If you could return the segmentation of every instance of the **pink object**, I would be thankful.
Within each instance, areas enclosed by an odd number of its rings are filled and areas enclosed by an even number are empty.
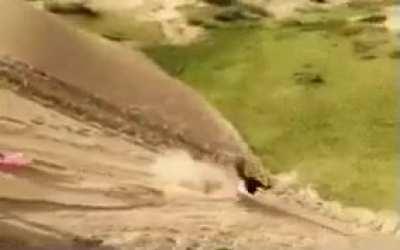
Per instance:
[[[26,166],[30,164],[32,162],[29,160],[24,158],[24,155],[21,153],[10,153],[0,152],[0,171],[12,171]]]

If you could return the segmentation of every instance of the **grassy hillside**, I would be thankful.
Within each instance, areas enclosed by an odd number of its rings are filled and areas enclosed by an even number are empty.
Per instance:
[[[360,13],[346,9],[339,9],[329,13],[308,13],[301,22],[291,21],[286,23],[257,26],[236,25],[223,28],[214,28],[207,40],[187,47],[160,46],[149,48],[145,51],[173,75],[180,78],[201,92],[233,122],[264,162],[266,167],[275,172],[298,170],[302,183],[313,183],[325,198],[339,199],[351,205],[366,205],[373,208],[392,208],[395,202],[396,162],[396,115],[397,95],[395,83],[397,59],[392,56],[395,50],[393,38],[384,30],[374,25],[346,22],[346,18]]]

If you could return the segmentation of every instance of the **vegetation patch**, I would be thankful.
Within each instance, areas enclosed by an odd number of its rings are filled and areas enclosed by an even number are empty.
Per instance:
[[[268,169],[275,173],[296,170],[302,183],[313,183],[326,199],[339,199],[349,205],[364,205],[373,208],[393,208],[395,203],[397,152],[396,138],[398,121],[397,117],[396,62],[386,55],[395,50],[395,42],[387,32],[378,32],[366,24],[352,24],[346,21],[352,16],[359,14],[360,10],[339,9],[331,12],[308,13],[300,22],[254,26],[250,29],[239,25],[213,28],[208,39],[192,45],[183,47],[163,46],[147,47],[145,51],[172,75],[180,78],[202,93],[234,124],[261,158]],[[354,29],[344,33],[343,29]]]
[[[390,51],[389,57],[393,59],[400,59],[400,50],[395,50],[391,52]]]

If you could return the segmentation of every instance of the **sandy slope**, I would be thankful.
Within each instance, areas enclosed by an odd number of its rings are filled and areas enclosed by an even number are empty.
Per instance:
[[[118,135],[110,135],[99,128],[79,122],[19,96],[7,89],[0,89],[0,148],[25,152],[34,161],[30,167],[13,173],[0,173],[0,229],[11,228],[16,232],[13,236],[21,241],[21,229],[33,234],[28,240],[39,239],[33,245],[49,245],[56,241],[68,241],[76,236],[100,239],[106,244],[122,249],[187,249],[216,249],[221,246],[237,249],[329,249],[320,244],[330,244],[343,241],[343,248],[347,243],[342,233],[353,233],[350,229],[331,222],[325,222],[320,218],[316,219],[328,228],[283,211],[299,211],[271,195],[269,200],[261,197],[261,203],[244,198],[239,202],[235,195],[236,182],[227,177],[225,172],[209,163],[193,161],[186,153],[173,151],[165,154],[156,154],[128,142]],[[396,244],[384,239],[387,244]],[[0,236],[7,232],[0,230]],[[364,250],[369,248],[350,248]]]
[[[172,136],[173,140],[189,142],[202,150],[218,155],[243,154],[246,149],[240,137],[230,125],[194,91],[177,80],[170,77],[157,66],[139,52],[128,50],[107,41],[101,40],[97,37],[84,34],[64,25],[59,19],[36,10],[20,1],[2,0],[0,4],[0,56],[9,55],[45,72],[50,75],[67,83],[73,87],[78,88],[110,103],[122,113],[137,117],[149,126],[158,127],[155,132],[164,130]]]
[[[111,131],[107,128],[82,118],[82,107],[91,104],[93,100],[77,91],[62,88],[66,84],[40,72],[34,75],[24,67],[13,68],[14,84],[0,84],[0,149],[24,152],[34,163],[30,166],[14,173],[0,173],[0,249],[11,250],[28,249],[22,245],[50,246],[57,244],[69,244],[76,236],[98,239],[117,249],[217,249],[223,247],[235,249],[296,249],[337,250],[344,249],[375,250],[374,243],[387,250],[398,249],[399,244],[391,237],[369,237],[369,243],[349,235],[358,233],[355,227],[315,215],[315,211],[307,210],[289,201],[270,193],[251,199],[243,196],[239,202],[235,194],[237,179],[231,175],[231,170],[212,163],[192,160],[184,151],[152,151],[132,142],[132,138],[117,129]],[[56,76],[75,87],[96,94],[121,108],[139,100],[140,95],[126,90],[135,89],[145,80],[148,88],[138,89],[146,93],[145,97],[158,101],[160,106],[179,107],[183,103],[163,98],[169,96],[157,92],[160,82],[172,87],[175,82],[158,71],[146,61],[137,69],[129,67],[136,64],[123,57],[124,51],[116,49],[103,51],[79,38],[68,31],[60,32],[59,27],[41,19],[30,22],[19,18],[19,33],[0,25],[1,52],[11,53]],[[192,118],[186,128],[199,137],[207,132],[211,138],[221,130],[203,110],[195,111],[205,115],[204,120],[198,118],[188,105],[171,122]],[[27,9],[15,13],[11,7],[7,12],[17,16],[0,15],[0,20],[6,20],[5,25],[16,18],[41,17]],[[118,107],[107,113],[103,110],[111,107],[96,99],[99,108],[90,110],[97,115],[108,115],[119,112]],[[27,30],[27,23],[43,36],[32,36]],[[187,95],[184,104],[193,104],[192,95]],[[0,73],[5,73],[8,68],[0,63]],[[53,98],[51,102],[43,102],[43,95]],[[68,105],[55,98],[57,93]],[[133,122],[120,115],[123,122]],[[1,0],[0,5],[12,2]],[[53,36],[45,36],[51,29]],[[205,124],[213,128],[205,131]],[[96,246],[96,240],[88,241]]]

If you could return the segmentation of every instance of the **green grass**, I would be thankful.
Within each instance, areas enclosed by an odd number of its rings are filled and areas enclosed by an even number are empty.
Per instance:
[[[275,173],[297,169],[302,183],[313,183],[325,198],[338,199],[347,204],[367,206],[373,208],[393,208],[395,203],[396,167],[397,146],[396,141],[397,120],[396,115],[397,102],[395,80],[396,60],[387,56],[395,47],[389,34],[371,27],[356,27],[354,32],[342,32],[350,26],[343,20],[349,13],[338,12],[339,18],[333,18],[331,13],[319,13],[319,19],[315,19],[314,13],[304,25],[273,25],[262,27],[237,27],[214,29],[207,40],[185,47],[162,46],[147,48],[146,52],[172,75],[179,77],[206,96],[239,130],[254,150],[262,159],[266,167]]]

